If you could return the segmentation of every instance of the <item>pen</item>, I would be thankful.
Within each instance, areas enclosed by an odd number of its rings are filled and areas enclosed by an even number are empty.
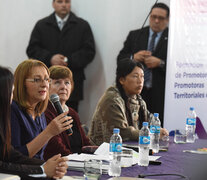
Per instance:
[[[183,150],[183,152],[193,153],[198,154],[207,154],[207,152],[194,150]]]
[[[149,164],[152,165],[161,165],[162,162],[160,161],[149,161]]]

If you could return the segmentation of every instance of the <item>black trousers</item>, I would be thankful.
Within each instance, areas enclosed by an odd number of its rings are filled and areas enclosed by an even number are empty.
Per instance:
[[[146,102],[147,108],[151,113],[155,113],[153,112],[152,111],[152,88],[148,88],[144,87],[143,88],[141,95],[145,102]]]
[[[155,113],[159,113],[159,118],[161,122],[161,126],[163,127],[163,108],[165,107],[157,107],[160,105],[155,103],[157,102],[153,102],[152,93],[152,88],[148,88],[144,87],[143,88],[141,95],[145,102],[146,102],[147,108],[150,111],[148,112]]]

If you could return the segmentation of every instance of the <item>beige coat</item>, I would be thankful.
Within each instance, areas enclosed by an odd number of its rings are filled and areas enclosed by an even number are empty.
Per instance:
[[[113,87],[108,88],[104,94],[99,101],[92,119],[92,121],[89,133],[89,138],[92,144],[96,145],[100,145],[104,142],[108,142],[109,144],[110,138],[113,132],[113,128],[119,128],[120,130],[120,134],[123,140],[123,141],[130,140],[137,140],[138,142],[139,132],[138,126],[139,122],[139,117],[138,113],[140,109],[140,105],[142,105],[144,110],[144,119],[140,120],[143,121],[147,121],[154,117],[153,116],[148,110],[147,111],[146,105],[141,96],[135,96],[138,98],[129,101],[129,105],[132,116],[133,117],[132,126],[129,126],[126,115],[126,110],[125,103],[119,92],[119,91],[116,87],[112,86]]]

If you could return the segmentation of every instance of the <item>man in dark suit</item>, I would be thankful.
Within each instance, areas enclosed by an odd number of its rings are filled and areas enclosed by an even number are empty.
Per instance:
[[[74,85],[74,89],[68,103],[70,107],[71,107],[77,111],[79,101],[83,99],[83,82],[85,79],[84,68],[93,60],[95,53],[95,48],[93,35],[90,27],[88,22],[76,16],[71,10],[71,0],[53,0],[53,7],[55,12],[48,16],[38,21],[33,29],[27,50],[27,54],[29,58],[37,59],[42,61],[49,67],[53,65],[60,65],[67,66],[71,69],[73,73]]]
[[[119,61],[124,58],[129,57],[143,63],[145,67],[144,75],[145,77],[144,87],[141,94],[143,98],[146,102],[150,112],[156,112],[160,114],[161,125],[163,125],[164,100],[165,88],[166,66],[168,35],[169,10],[168,6],[162,3],[157,3],[151,8],[149,20],[149,26],[143,28],[138,30],[131,31],[128,36],[124,43],[124,47],[120,52],[118,56],[117,61]]]

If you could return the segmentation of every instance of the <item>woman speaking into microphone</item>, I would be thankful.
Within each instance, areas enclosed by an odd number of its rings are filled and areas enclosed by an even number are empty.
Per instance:
[[[39,159],[31,158],[23,155],[19,152],[14,149],[11,144],[11,139],[10,118],[10,114],[11,106],[10,106],[13,95],[13,82],[14,80],[13,75],[10,70],[4,67],[0,66],[0,124],[0,173],[15,174],[21,176],[21,179],[31,179],[33,177],[37,178],[38,177],[42,179],[44,177],[53,177],[54,179],[58,179],[63,177],[67,171],[68,166],[67,166],[66,162],[68,159],[64,157],[60,157],[60,154],[53,157],[45,162]],[[12,179],[8,177],[3,179]],[[1,178],[2,179],[2,175]]]
[[[12,136],[11,142],[15,149],[28,156],[43,159],[44,148],[49,140],[54,136],[72,127],[72,121],[70,116],[66,116],[67,112],[63,113],[58,116],[54,118],[48,126],[47,125],[44,112],[47,107],[49,95],[48,91],[49,87],[49,71],[45,64],[40,61],[29,59],[31,60],[26,60],[19,64],[14,74],[14,95],[12,104],[11,109],[11,132]]]

